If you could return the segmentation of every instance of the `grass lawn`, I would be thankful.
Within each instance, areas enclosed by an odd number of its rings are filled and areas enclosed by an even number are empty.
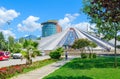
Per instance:
[[[57,61],[59,60],[49,59],[44,59],[46,60],[42,60],[34,62],[27,68],[25,68],[23,69],[23,73],[24,73],[37,69],[47,65]]]
[[[62,67],[51,74],[45,77],[44,79],[120,79],[120,58],[118,58],[118,68],[114,68],[114,59],[113,57],[109,57],[103,58],[105,57],[99,57],[101,58],[91,59],[84,59],[76,58],[74,59],[70,62],[66,64]]]

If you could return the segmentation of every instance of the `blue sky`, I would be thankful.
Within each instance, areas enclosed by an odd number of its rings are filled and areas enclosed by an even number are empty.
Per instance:
[[[90,25],[89,23],[86,15],[81,12],[83,11],[79,10],[82,8],[82,0],[0,0],[0,31],[2,31],[6,37],[9,35],[16,37],[14,38],[19,38],[28,35],[33,35],[40,36],[41,34],[41,23],[51,19],[54,20],[58,20],[59,23],[64,29],[68,27],[78,27],[82,29],[86,29],[86,26]],[[10,21],[10,25],[7,24],[7,21]]]

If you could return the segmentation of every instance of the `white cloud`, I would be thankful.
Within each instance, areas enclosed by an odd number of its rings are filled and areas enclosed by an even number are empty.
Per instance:
[[[59,25],[60,25],[64,28],[70,27],[71,26],[71,22],[72,22],[80,15],[77,13],[73,14],[66,14],[64,18],[59,20],[58,23],[59,21]]]
[[[19,31],[34,31],[38,29],[41,29],[41,24],[37,22],[39,19],[39,17],[31,16],[30,15],[27,19],[22,21],[22,23],[17,25]]]
[[[88,22],[80,22],[82,23],[74,24],[73,26],[85,31],[88,31],[86,30],[91,31],[90,27],[91,28],[95,28],[95,24],[91,24]]]
[[[17,16],[21,14],[12,9],[8,10],[3,7],[0,7],[0,26],[1,26],[7,22],[8,21],[12,21],[14,18],[19,17]]]
[[[69,27],[76,27],[82,30],[86,31],[88,31],[86,30],[91,31],[90,27],[95,28],[95,24],[91,24],[88,22],[82,22],[74,24],[71,23],[76,19],[78,19],[76,18],[80,15],[77,13],[74,14],[66,14],[64,18],[59,20],[60,21],[58,21],[60,25],[61,25],[63,29],[65,29]]]
[[[10,30],[4,30],[0,29],[0,33],[1,31],[5,37],[6,40],[9,36],[15,37],[13,38],[16,38],[15,34]]]

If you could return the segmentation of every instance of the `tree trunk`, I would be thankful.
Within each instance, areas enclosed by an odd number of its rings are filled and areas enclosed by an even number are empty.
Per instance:
[[[89,54],[89,58],[92,58],[92,54],[89,46],[88,48]]]
[[[115,56],[115,60],[114,65],[116,69],[117,66],[117,56],[116,58],[117,55],[116,48],[117,36],[117,26],[115,24],[115,43],[114,47],[115,51],[114,52]]]

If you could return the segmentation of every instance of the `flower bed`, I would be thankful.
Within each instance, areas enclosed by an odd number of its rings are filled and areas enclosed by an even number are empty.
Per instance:
[[[0,68],[0,79],[4,79],[9,78],[16,74],[17,73],[22,73],[24,68],[27,68],[27,65],[23,64],[21,65],[16,65],[2,68]]]
[[[45,60],[34,62],[32,63],[34,64],[28,65],[25,64],[15,65],[7,67],[0,68],[0,79],[3,79],[10,78],[21,73],[29,72],[30,71],[41,67],[56,61],[58,60],[47,59]]]

